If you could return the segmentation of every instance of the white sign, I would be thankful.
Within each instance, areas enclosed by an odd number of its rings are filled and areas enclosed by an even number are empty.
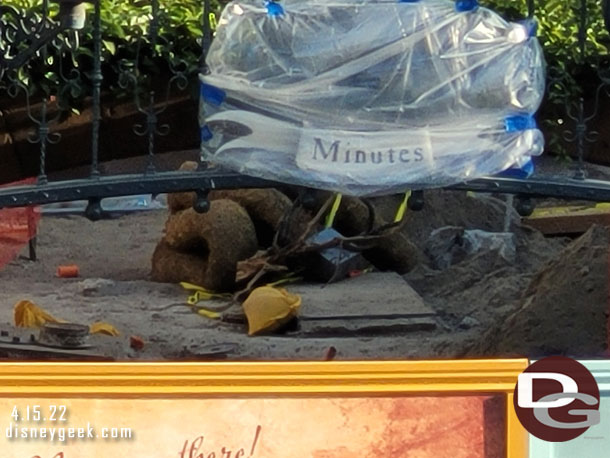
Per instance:
[[[420,170],[429,170],[433,161],[432,147],[429,136],[426,131],[395,131],[359,132],[307,129],[303,129],[299,141],[296,158],[297,166],[301,169],[336,175],[347,175],[353,177],[361,177],[367,181],[376,181],[372,177],[398,173],[402,170],[409,170],[410,174]]]

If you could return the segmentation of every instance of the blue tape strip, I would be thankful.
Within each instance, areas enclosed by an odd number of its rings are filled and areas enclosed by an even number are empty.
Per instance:
[[[504,123],[506,132],[515,132],[530,129],[537,129],[537,124],[535,119],[532,115],[526,114],[519,115],[511,116],[505,118]]]
[[[537,33],[539,25],[537,20],[534,18],[530,18],[519,22],[527,29],[529,38],[534,37],[538,34]]]
[[[455,7],[457,11],[462,12],[471,11],[477,9],[479,5],[477,0],[456,0]]]
[[[207,126],[203,126],[200,130],[200,137],[202,141],[206,142],[212,139],[213,135],[209,127],[206,125]]]
[[[417,3],[421,0],[398,0],[399,3]]]
[[[282,16],[284,13],[284,8],[278,3],[274,1],[268,1],[265,3],[265,7],[266,5],[268,15],[273,17]]]
[[[534,171],[534,164],[531,158],[524,166],[520,167],[515,166],[504,171],[497,175],[498,176],[510,178],[516,178],[523,179],[528,178],[533,175]]]
[[[201,87],[201,97],[206,101],[214,105],[219,106],[221,105],[226,97],[226,93],[222,90],[214,86],[202,82]]]

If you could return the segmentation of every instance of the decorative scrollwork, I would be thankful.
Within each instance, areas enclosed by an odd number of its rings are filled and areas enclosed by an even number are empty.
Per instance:
[[[550,67],[547,73],[547,92],[556,98],[550,102],[563,106],[563,113],[573,127],[563,131],[561,137],[566,142],[576,144],[577,168],[574,175],[575,179],[586,179],[584,160],[588,149],[587,145],[597,142],[599,138],[599,132],[590,129],[591,122],[598,116],[602,95],[608,95],[610,86],[610,71],[601,64],[601,57],[597,56],[596,74],[600,82],[591,98],[585,100],[582,91],[578,92],[573,89],[578,86],[577,79],[565,65]],[[587,48],[587,31],[589,16],[586,0],[580,0],[579,6],[574,10],[579,13],[576,19],[577,29],[577,39],[575,45],[578,50],[577,58],[574,64],[577,68],[584,68],[587,60],[586,52]]]
[[[10,6],[0,6],[0,77],[4,77],[4,87],[9,97],[16,98],[21,94],[24,96],[27,115],[36,128],[26,139],[33,144],[40,144],[38,184],[47,184],[46,165],[47,145],[57,144],[61,139],[61,133],[51,131],[51,125],[58,123],[63,112],[68,109],[68,99],[70,95],[77,95],[82,89],[80,72],[75,67],[66,72],[64,66],[64,57],[78,48],[78,34],[63,25],[63,22],[55,23],[49,17],[49,0],[44,0],[40,11],[31,10],[22,11]],[[37,88],[42,92],[40,105],[35,109],[32,103],[33,87],[26,84],[29,79],[27,61],[34,56],[40,56],[45,62],[45,67],[55,66],[53,87]],[[58,58],[49,60],[49,47],[53,47],[53,55]],[[52,107],[54,112],[53,116],[48,116]]]
[[[48,45],[58,45],[57,36],[67,28],[65,23],[52,21],[49,16],[49,0],[43,0],[40,12],[29,10],[22,11],[12,6],[0,5],[0,81],[7,70],[14,70],[22,67],[34,56],[39,53]]]
[[[165,85],[163,98],[159,101],[155,90],[150,87],[154,85],[140,70],[144,45],[153,57],[161,57],[161,52],[156,48],[166,48],[165,53],[170,54],[167,50],[171,45],[163,39],[160,33],[164,25],[164,18],[159,5],[159,0],[152,0],[150,4],[151,12],[151,19],[149,24],[147,37],[139,36],[137,40],[136,56],[134,61],[123,61],[120,65],[121,70],[119,78],[119,86],[124,90],[132,89],[134,94],[134,102],[138,111],[146,117],[146,122],[134,124],[133,130],[136,135],[148,138],[148,155],[149,159],[146,173],[155,173],[154,157],[155,153],[155,137],[168,135],[171,129],[168,124],[159,124],[159,116],[167,110],[171,95],[174,90],[183,91],[187,88],[190,76],[186,60],[176,57],[167,60],[169,64],[169,72],[171,76]],[[142,102],[146,94],[147,98],[146,103]]]

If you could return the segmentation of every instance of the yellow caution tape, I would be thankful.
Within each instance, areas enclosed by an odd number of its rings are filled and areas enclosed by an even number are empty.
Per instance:
[[[399,207],[395,216],[394,222],[397,223],[402,221],[406,212],[408,202],[411,195],[412,194],[410,190],[408,190],[405,194],[402,202]]]
[[[325,228],[331,228],[333,225],[334,221],[342,200],[342,194],[338,193],[335,197],[330,213],[327,216],[325,223]]]
[[[200,286],[181,281],[180,285],[187,290],[194,291],[187,299],[187,304],[194,307],[197,304],[202,301],[216,299],[230,299],[233,295],[226,293],[216,293]],[[195,308],[198,315],[213,319],[217,319],[222,316],[219,312],[203,307],[199,306]]]
[[[232,298],[231,294],[225,293],[217,293],[206,289],[200,286],[184,282],[179,283],[183,288],[187,290],[194,291],[187,299],[187,303],[190,305],[194,305],[201,301],[215,299],[223,299]]]
[[[209,21],[211,30],[216,30],[218,25],[216,15],[213,13],[209,13]]]
[[[228,293],[215,293],[200,286],[184,282],[179,283],[184,289],[194,291],[187,299],[187,304],[195,308],[197,314],[204,317],[212,319],[218,319],[222,316],[220,312],[204,307],[199,306],[195,307],[201,301],[216,299],[231,299],[232,295]],[[274,282],[265,285],[265,287],[273,288],[278,285],[296,282],[304,279],[291,273],[284,277]]]
[[[221,313],[210,310],[203,307],[197,307],[196,313],[201,316],[211,319],[218,319],[221,317]]]

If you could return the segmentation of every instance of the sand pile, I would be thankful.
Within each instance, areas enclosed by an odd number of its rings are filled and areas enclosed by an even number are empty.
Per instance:
[[[568,241],[562,238],[548,239],[539,232],[520,225],[514,214],[509,228],[513,236],[506,240],[510,246],[490,244],[470,253],[457,244],[466,231],[483,231],[499,241],[504,241],[506,205],[501,199],[485,196],[472,197],[460,192],[431,191],[426,193],[426,205],[422,211],[407,213],[408,220],[403,232],[420,251],[421,262],[404,277],[438,313],[448,331],[457,333],[461,330],[475,327],[479,330],[493,325],[515,309],[518,301],[533,275],[560,252]],[[442,248],[451,259],[449,266],[440,266],[435,258],[443,257]],[[506,254],[502,248],[510,248]]]
[[[517,310],[496,327],[490,330],[473,349],[473,353],[490,356],[495,355],[501,356],[522,355],[533,357],[552,354],[559,354],[577,357],[592,357],[604,355],[608,346],[607,328],[608,322],[608,288],[609,268],[608,264],[610,231],[607,227],[594,226],[585,234],[570,244],[534,276],[520,299]]]

